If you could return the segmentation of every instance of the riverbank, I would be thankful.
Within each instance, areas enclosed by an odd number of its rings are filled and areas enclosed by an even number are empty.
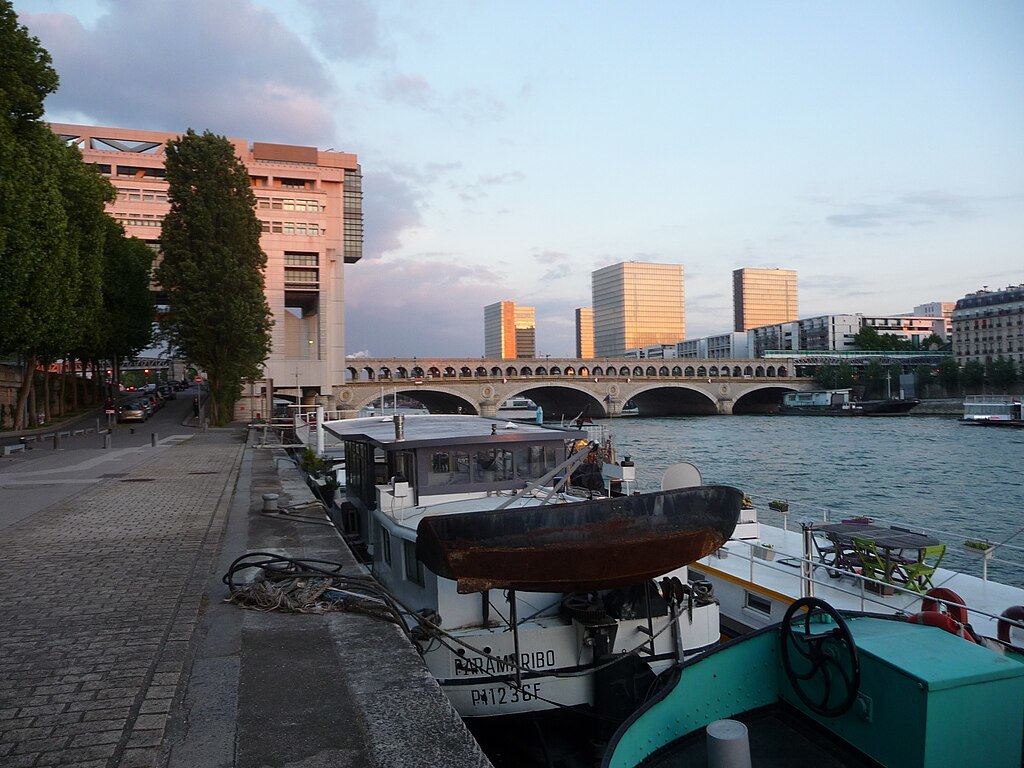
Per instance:
[[[262,513],[263,493],[277,493],[282,508],[312,499],[293,461],[280,449],[255,446],[242,426],[202,431],[187,426],[191,413],[187,403],[171,401],[147,426],[167,436],[120,429],[106,450],[89,434],[11,454],[0,463],[0,542],[7,566],[0,571],[0,587],[11,597],[0,636],[0,762],[6,768],[58,764],[177,768],[260,768],[267,765],[400,766],[490,766],[403,634],[394,625],[356,613],[298,614],[246,610],[223,602],[228,593],[220,577],[236,557],[256,549],[289,556],[356,563],[327,521]]]

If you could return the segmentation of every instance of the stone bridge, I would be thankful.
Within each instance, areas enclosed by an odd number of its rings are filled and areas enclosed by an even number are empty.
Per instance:
[[[785,392],[816,388],[811,378],[794,376],[789,360],[604,359],[592,360],[542,358],[529,360],[502,361],[479,359],[368,359],[348,360],[346,384],[334,387],[332,406],[352,417],[363,408],[396,395],[410,396],[432,412],[496,415],[503,403],[517,397],[528,398],[544,409],[546,419],[573,418],[581,414],[596,418],[621,415],[628,402],[645,416],[764,413],[776,410]]]

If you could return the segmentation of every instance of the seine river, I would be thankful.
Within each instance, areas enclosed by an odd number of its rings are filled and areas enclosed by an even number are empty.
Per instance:
[[[844,418],[746,415],[722,417],[622,418],[601,422],[610,425],[620,456],[631,454],[637,466],[638,490],[657,490],[665,467],[686,460],[699,467],[707,484],[728,484],[746,491],[757,504],[759,520],[780,525],[781,518],[766,508],[770,499],[788,500],[790,504],[789,526],[806,519],[821,519],[822,510],[829,509],[831,521],[862,514],[888,524],[899,524],[935,531],[950,545],[944,564],[980,575],[980,561],[960,551],[963,538],[976,537],[1006,544],[989,564],[989,578],[1024,587],[1024,430],[963,426],[954,417]]]

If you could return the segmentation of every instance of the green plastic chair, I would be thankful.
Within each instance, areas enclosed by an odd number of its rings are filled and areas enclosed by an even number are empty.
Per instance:
[[[903,569],[907,575],[909,588],[919,592],[924,592],[933,587],[932,577],[943,557],[947,548],[944,544],[922,548],[918,562],[904,565]]]
[[[864,577],[880,581],[884,580],[886,571],[885,560],[878,552],[874,542],[856,537],[851,538],[855,554],[860,561],[862,568],[862,573]]]

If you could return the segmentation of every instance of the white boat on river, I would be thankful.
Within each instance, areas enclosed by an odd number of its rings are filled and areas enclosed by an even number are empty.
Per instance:
[[[816,519],[811,512],[787,513],[782,526],[758,523],[748,538],[730,540],[719,553],[691,565],[691,573],[710,581],[721,606],[724,633],[731,635],[743,634],[778,622],[794,600],[811,596],[823,599],[837,609],[918,617],[927,610],[949,614],[955,623],[940,620],[945,629],[957,630],[956,624],[970,624],[969,630],[981,637],[999,638],[1024,648],[1024,589],[987,579],[987,559],[993,558],[994,548],[965,547],[965,536],[937,531],[918,531],[944,543],[947,551],[956,548],[977,558],[982,577],[939,566],[930,574],[927,589],[890,579],[868,577],[863,567],[853,557],[842,567],[834,567],[833,542],[826,539],[822,527],[843,528],[839,520],[829,520],[827,511]],[[887,527],[886,521],[874,520],[874,527]],[[897,526],[896,532],[907,533],[906,526]]]
[[[373,574],[406,610],[426,665],[462,716],[477,717],[586,705],[623,717],[636,706],[659,672],[716,644],[720,637],[718,605],[703,584],[688,584],[686,565],[719,548],[734,533],[743,494],[729,486],[700,486],[630,494],[635,469],[628,457],[617,462],[612,445],[582,429],[559,429],[460,414],[324,421],[323,430],[344,444],[347,532],[365,544]]]

